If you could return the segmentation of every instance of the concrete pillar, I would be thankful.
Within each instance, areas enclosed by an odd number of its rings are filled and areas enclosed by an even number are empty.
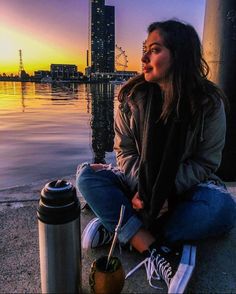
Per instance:
[[[223,158],[219,173],[223,180],[228,181],[236,181],[236,0],[206,0],[206,6],[204,26],[203,41],[204,56],[210,67],[210,73],[209,78],[221,87],[228,97],[230,104],[230,113],[227,119],[227,132],[226,143],[223,155]]]

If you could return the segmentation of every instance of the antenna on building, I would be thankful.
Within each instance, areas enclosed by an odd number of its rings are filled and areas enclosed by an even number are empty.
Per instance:
[[[23,72],[26,72],[24,70],[22,56],[22,51],[20,48],[19,53],[20,60],[19,67],[19,77],[21,77]]]

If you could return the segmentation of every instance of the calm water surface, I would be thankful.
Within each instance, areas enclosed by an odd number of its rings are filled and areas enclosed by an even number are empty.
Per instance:
[[[108,84],[49,84],[14,82],[0,82],[0,136],[1,140],[0,149],[0,189],[22,185],[46,179],[54,179],[74,174],[78,164],[84,161],[93,162],[114,162],[114,154],[112,150],[114,133],[113,132],[113,119],[117,106],[117,96],[120,86]]]

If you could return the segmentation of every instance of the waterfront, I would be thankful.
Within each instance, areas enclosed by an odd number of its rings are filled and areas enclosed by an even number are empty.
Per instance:
[[[115,162],[114,155],[112,151],[113,141],[113,115],[117,106],[117,96],[120,85],[104,84],[56,84],[58,85],[25,82],[0,82],[0,116],[1,120],[0,131],[1,135],[0,154],[1,163],[0,170],[0,189],[23,185],[46,179],[53,179],[75,174],[77,165],[83,161],[94,162]]]

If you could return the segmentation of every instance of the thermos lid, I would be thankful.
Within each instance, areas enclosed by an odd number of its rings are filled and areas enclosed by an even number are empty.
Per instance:
[[[65,180],[56,180],[51,182],[47,183],[41,192],[41,197],[39,202],[38,213],[38,218],[42,221],[49,224],[60,224],[68,222],[73,220],[78,217],[80,210],[79,202],[76,193],[76,191],[72,183]]]
[[[42,202],[46,205],[57,206],[62,206],[67,205],[73,202],[77,199],[72,183],[69,182],[65,180],[56,180],[46,184],[41,193],[41,198]]]
[[[55,191],[57,192],[70,190],[72,188],[72,184],[69,182],[65,180],[58,180],[50,182],[45,185],[45,189],[47,189],[49,191],[55,192]]]

